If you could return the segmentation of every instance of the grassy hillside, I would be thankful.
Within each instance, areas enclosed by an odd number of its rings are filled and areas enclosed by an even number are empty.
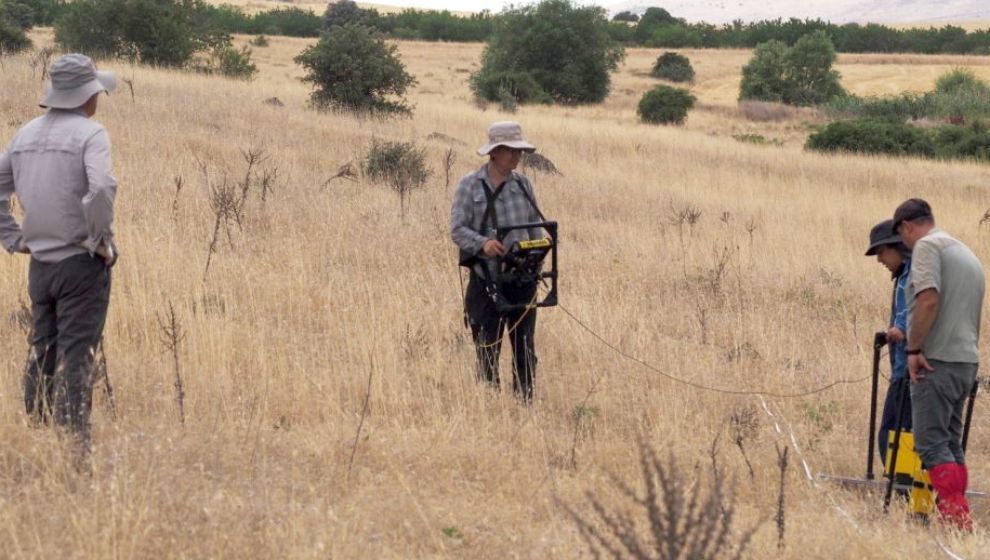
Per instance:
[[[452,146],[457,178],[483,163],[474,153],[491,121],[514,118],[564,176],[531,173],[544,212],[561,222],[561,303],[603,337],[674,376],[721,387],[791,393],[869,374],[871,332],[885,325],[890,283],[883,267],[862,255],[869,228],[910,195],[929,199],[941,224],[990,261],[990,235],[979,223],[990,203],[985,167],[971,164],[810,154],[800,147],[817,115],[803,111],[776,122],[749,121],[734,103],[745,52],[688,52],[698,73],[695,89],[701,104],[682,129],[638,125],[634,105],[654,81],[646,75],[658,51],[632,50],[605,105],[589,107],[527,107],[512,115],[474,105],[464,81],[481,54],[479,45],[403,43],[399,51],[418,80],[413,119],[382,122],[311,111],[293,59],[305,42],[273,37],[271,47],[255,50],[261,74],[248,83],[119,64],[105,65],[133,84],[103,102],[98,119],[110,130],[119,185],[117,228],[123,256],[116,270],[106,346],[119,415],[112,421],[97,390],[93,478],[75,475],[50,431],[29,427],[20,407],[20,371],[27,350],[15,316],[26,296],[26,258],[0,258],[0,356],[0,537],[4,557],[165,558],[586,558],[585,547],[560,502],[585,512],[588,491],[613,507],[624,503],[608,476],[638,483],[636,433],[679,461],[689,485],[715,461],[738,483],[740,530],[764,519],[751,547],[752,558],[871,558],[936,557],[936,537],[962,557],[978,558],[990,544],[984,532],[963,537],[911,523],[900,510],[880,516],[878,500],[808,479],[817,472],[862,475],[869,384],[842,385],[818,395],[794,399],[730,396],[694,390],[621,358],[594,340],[559,308],[539,312],[537,401],[530,409],[473,381],[473,351],[462,322],[456,253],[446,231],[452,186],[443,184],[442,155]],[[402,223],[396,194],[362,179],[326,181],[345,164],[358,161],[374,139],[419,141],[437,172],[429,187],[414,193],[407,223]],[[938,74],[962,64],[990,79],[990,66],[977,57],[841,56],[844,85],[858,94],[929,88]],[[253,192],[242,224],[221,235],[208,275],[203,274],[215,222],[210,189],[244,178],[244,151],[262,149],[280,178],[265,202]],[[40,75],[28,54],[2,60],[0,141],[39,113]],[[972,486],[990,490],[988,406],[982,399],[970,443]],[[159,323],[171,302],[186,336],[177,350],[185,392],[185,424],[180,426],[172,364]],[[790,446],[784,549],[777,544],[777,447]],[[755,146],[732,137],[759,133],[783,146]],[[981,525],[990,520],[987,502],[973,502]],[[695,224],[678,217],[700,212]],[[275,96],[283,108],[262,103]]]

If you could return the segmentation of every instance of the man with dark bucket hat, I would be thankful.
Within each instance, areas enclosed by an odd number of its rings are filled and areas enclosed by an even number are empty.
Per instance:
[[[450,223],[452,239],[461,251],[460,264],[471,270],[465,301],[465,315],[471,330],[477,353],[479,377],[495,387],[499,385],[498,365],[503,331],[508,329],[513,353],[514,391],[527,402],[531,402],[537,361],[534,340],[536,317],[536,308],[499,313],[492,292],[491,278],[497,257],[505,255],[508,248],[518,241],[544,238],[544,231],[538,228],[513,230],[500,242],[495,235],[499,227],[523,225],[542,221],[542,214],[536,204],[533,187],[529,179],[515,171],[523,152],[533,153],[536,147],[524,140],[520,125],[514,122],[496,122],[488,130],[489,142],[477,151],[479,155],[488,157],[489,161],[478,170],[462,178],[455,192]],[[535,281],[519,285],[503,286],[505,300],[511,304],[530,304],[536,296],[537,286]]]
[[[31,254],[28,285],[32,308],[31,356],[26,367],[24,382],[26,411],[37,420],[46,421],[50,418],[73,433],[84,456],[89,451],[94,354],[103,332],[110,295],[110,268],[117,258],[112,229],[117,182],[112,173],[109,138],[103,126],[91,120],[97,109],[99,93],[113,91],[117,82],[112,74],[97,71],[92,59],[80,54],[68,54],[55,61],[50,69],[51,85],[40,105],[50,111],[21,128],[0,157],[0,241],[8,252]],[[15,193],[24,213],[19,225],[11,213],[11,198]]]
[[[964,405],[976,381],[979,359],[978,346],[985,282],[982,264],[968,247],[937,227],[930,205],[922,199],[913,198],[904,202],[896,209],[893,219],[895,229],[912,252],[912,268],[907,291],[909,309],[907,351],[916,449],[929,473],[937,498],[937,507],[942,519],[965,531],[973,527],[965,494],[968,484],[968,472],[961,443]]]
[[[893,220],[888,219],[876,224],[870,232],[870,244],[865,255],[874,257],[890,271],[894,283],[892,291],[890,317],[886,334],[891,368],[891,379],[885,398],[878,435],[877,434],[881,459],[886,457],[889,432],[896,430],[898,418],[902,417],[900,407],[902,394],[909,390],[907,370],[906,339],[908,311],[906,297],[906,290],[911,268],[911,252],[894,231]],[[911,430],[911,415],[910,400],[908,399],[904,410],[902,428],[906,430]]]

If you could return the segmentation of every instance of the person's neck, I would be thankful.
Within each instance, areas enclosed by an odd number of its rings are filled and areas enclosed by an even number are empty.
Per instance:
[[[511,174],[511,170],[505,171],[500,170],[492,161],[487,164],[487,172],[490,179],[494,182],[496,187],[504,182]]]

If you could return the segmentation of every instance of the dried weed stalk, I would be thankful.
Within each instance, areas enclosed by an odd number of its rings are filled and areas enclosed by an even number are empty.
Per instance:
[[[180,423],[184,425],[185,418],[184,407],[185,392],[180,370],[179,349],[186,336],[171,301],[169,301],[167,314],[158,318],[160,333],[160,339],[166,351],[171,354],[173,361],[174,382],[175,394],[180,416]]]
[[[639,446],[644,492],[639,492],[613,476],[613,483],[633,507],[618,511],[611,510],[592,492],[586,493],[591,512],[583,515],[565,504],[560,504],[574,521],[595,558],[624,558],[684,560],[690,559],[741,558],[760,523],[740,533],[732,530],[737,508],[733,488],[727,488],[724,478],[716,469],[708,481],[699,485],[689,480],[679,468],[672,454],[666,462],[661,461],[655,451],[641,439]]]

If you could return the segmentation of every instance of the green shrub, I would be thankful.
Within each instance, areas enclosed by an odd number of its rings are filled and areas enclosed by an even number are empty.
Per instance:
[[[974,159],[986,161],[990,159],[990,127],[981,121],[977,121],[965,126],[942,126],[935,130],[935,141],[938,156],[947,159]]]
[[[303,81],[311,83],[314,89],[310,96],[311,102],[316,108],[349,110],[385,114],[411,112],[403,98],[408,88],[416,83],[397,55],[397,46],[386,44],[381,35],[363,26],[353,24],[341,27],[334,27],[313,46],[307,48],[293,60],[305,68],[307,73]]]
[[[471,79],[475,82],[491,82],[489,77],[510,72],[527,72],[554,101],[566,103],[598,103],[606,97],[610,88],[610,73],[617,68],[625,52],[609,35],[609,24],[604,9],[592,6],[578,7],[569,0],[543,0],[537,4],[507,9],[496,17],[494,29],[482,55],[482,67]]]
[[[229,78],[249,80],[259,71],[251,60],[251,49],[245,45],[239,50],[224,42],[214,47],[206,61],[196,66],[195,69],[205,73],[221,75]]]
[[[270,45],[268,38],[264,34],[260,34],[250,41],[250,44],[253,46],[262,48],[267,47]]]
[[[847,95],[836,97],[821,106],[825,114],[833,118],[869,118],[899,120],[918,119],[932,115],[932,100],[929,95],[910,92],[906,92],[898,96],[870,97],[861,97],[853,95]]]
[[[836,59],[835,49],[829,37],[822,30],[800,37],[792,48],[779,41],[768,41],[757,46],[753,57],[743,69],[743,77],[740,89],[740,99],[751,99],[803,106],[824,103],[845,93],[839,82],[839,74],[831,69]]]
[[[643,122],[654,124],[681,124],[685,121],[688,111],[695,105],[696,97],[686,90],[667,86],[658,86],[644,94],[639,103],[637,113]]]
[[[686,56],[672,52],[665,52],[656,61],[651,72],[652,76],[675,82],[691,82],[696,74],[689,60]]]
[[[207,53],[231,43],[230,36],[205,24],[201,16],[205,5],[199,0],[76,0],[67,5],[65,14],[55,25],[55,41],[65,50],[84,53],[97,57],[123,57],[158,66],[177,67],[187,66],[197,52]]]
[[[513,97],[517,103],[551,103],[552,100],[530,73],[523,71],[505,71],[486,74],[479,73],[472,76],[470,81],[472,90],[476,97],[490,101],[502,102],[506,92]]]
[[[826,152],[849,152],[875,154],[908,155],[927,157],[935,157],[936,153],[935,143],[926,130],[897,121],[873,119],[862,119],[858,120],[833,122],[810,136],[806,144],[806,148]]]
[[[703,39],[700,33],[683,25],[665,25],[654,29],[649,38],[646,42],[647,46],[658,48],[697,48],[703,46]]]
[[[986,94],[990,94],[990,86],[985,82],[977,77],[973,71],[965,68],[956,68],[938,77],[936,83],[935,92],[941,94],[979,93]]]
[[[32,27],[32,13],[26,5],[12,2],[5,2],[0,0],[0,54],[20,52],[30,47],[31,43],[25,32]]]
[[[423,187],[431,176],[431,170],[427,167],[425,150],[410,142],[382,142],[374,140],[370,149],[363,162],[362,168],[366,176],[376,182],[385,184],[398,194],[400,201],[400,214],[404,219],[407,209],[408,198],[413,190]]]

